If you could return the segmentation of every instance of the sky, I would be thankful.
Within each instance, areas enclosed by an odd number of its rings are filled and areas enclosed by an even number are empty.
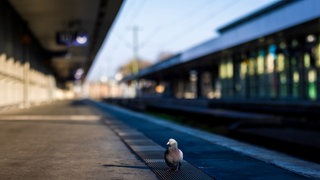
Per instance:
[[[86,79],[88,81],[99,81],[104,77],[113,78],[119,68],[133,59],[135,46],[138,58],[154,63],[158,60],[160,53],[166,53],[177,54],[204,42],[218,37],[217,29],[234,21],[274,3],[280,0],[125,0],[95,59]],[[136,34],[136,41],[134,41],[134,30]]]

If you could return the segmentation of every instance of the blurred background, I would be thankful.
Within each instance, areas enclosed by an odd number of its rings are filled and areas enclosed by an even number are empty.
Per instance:
[[[195,1],[175,0],[158,1],[154,0],[94,0],[90,1],[84,0],[0,0],[0,111],[10,108],[26,108],[45,103],[67,99],[89,98],[122,106],[158,116],[166,116],[182,123],[201,127],[210,131],[253,140],[257,137],[276,139],[288,143],[293,143],[315,152],[320,148],[319,136],[320,64],[320,0],[199,0]],[[320,161],[311,156],[311,160]],[[275,145],[274,141],[268,144]]]

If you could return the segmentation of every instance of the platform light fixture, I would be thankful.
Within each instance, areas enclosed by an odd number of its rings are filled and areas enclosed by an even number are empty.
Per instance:
[[[74,44],[77,46],[83,46],[87,45],[88,39],[88,37],[87,33],[83,32],[77,32],[75,36]]]
[[[309,34],[306,38],[306,41],[309,43],[315,42],[316,38],[313,34]]]
[[[60,31],[56,33],[56,41],[58,45],[75,46],[86,46],[88,43],[88,34],[84,31]]]
[[[74,77],[76,80],[80,80],[83,74],[84,74],[84,70],[82,68],[78,68],[75,73],[74,76]]]

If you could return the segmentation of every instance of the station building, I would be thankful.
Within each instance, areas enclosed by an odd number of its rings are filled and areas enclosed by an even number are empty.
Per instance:
[[[238,101],[246,100],[246,104],[251,101],[272,102],[314,102],[320,100],[320,1],[314,0],[308,0],[294,1],[280,1],[259,11],[237,20],[219,29],[220,35],[219,37],[200,44],[164,61],[142,70],[137,74],[126,77],[124,81],[140,80],[140,96],[148,96],[152,94],[157,96],[184,99],[212,99]]]

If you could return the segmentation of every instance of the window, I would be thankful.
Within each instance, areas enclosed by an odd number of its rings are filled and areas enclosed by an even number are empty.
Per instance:
[[[317,94],[316,79],[316,71],[314,70],[309,70],[308,75],[308,92],[307,90],[308,97],[309,99],[313,99],[313,100],[317,98]]]

